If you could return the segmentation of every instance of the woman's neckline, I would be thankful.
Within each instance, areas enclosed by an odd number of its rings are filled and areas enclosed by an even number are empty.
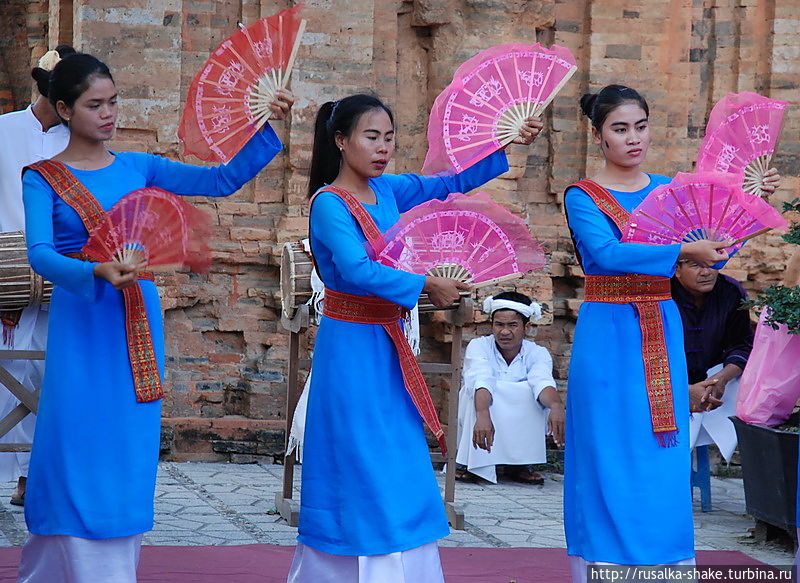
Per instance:
[[[647,172],[648,179],[648,183],[640,189],[629,191],[625,190],[621,190],[610,188],[605,187],[608,191],[621,194],[639,194],[643,191],[649,189],[653,182],[653,176]]]
[[[93,172],[104,170],[109,168],[117,162],[118,156],[113,152],[109,150],[109,152],[113,157],[110,163],[102,167],[90,170],[83,169],[75,167],[65,162],[61,162],[65,166],[73,172],[80,172],[84,173]]]

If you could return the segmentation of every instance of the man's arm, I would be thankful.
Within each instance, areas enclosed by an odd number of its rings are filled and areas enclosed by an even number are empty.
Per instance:
[[[476,388],[474,400],[476,412],[476,421],[473,430],[473,446],[491,452],[495,432],[491,418],[489,408],[492,402],[492,394],[487,388]]]
[[[565,418],[565,411],[563,401],[554,386],[547,386],[540,393],[538,399],[543,406],[551,410],[548,419],[548,433],[552,435],[556,445],[560,446],[564,445]]]

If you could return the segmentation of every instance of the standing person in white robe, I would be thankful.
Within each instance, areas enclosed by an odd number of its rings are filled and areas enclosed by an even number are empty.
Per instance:
[[[34,103],[23,110],[0,115],[0,228],[0,232],[25,231],[21,171],[26,165],[52,157],[65,149],[69,140],[69,130],[61,123],[47,97],[50,72],[60,58],[75,51],[71,46],[61,45],[43,56],[31,73],[40,94]],[[45,305],[28,307],[20,313],[3,313],[4,333],[0,339],[0,349],[34,350],[41,351],[46,347],[48,309]],[[25,484],[30,456],[29,452],[0,453],[0,481],[5,482],[18,479],[17,488],[11,499],[12,504],[20,505],[24,503]],[[44,365],[44,360],[2,360],[0,364],[31,392],[41,385]],[[0,439],[0,443],[31,443],[34,434],[35,416],[31,413]],[[0,419],[8,414],[20,402],[4,387],[0,386]]]
[[[491,316],[493,334],[473,339],[468,345],[465,355],[462,386],[459,397],[459,431],[456,478],[462,480],[473,480],[475,475],[496,484],[496,465],[507,465],[507,476],[516,481],[532,484],[542,484],[544,480],[529,465],[546,462],[545,435],[552,434],[557,445],[563,444],[565,411],[552,375],[552,359],[547,349],[524,337],[531,327],[530,318],[541,318],[541,306],[518,292],[503,292],[484,300],[483,311]]]

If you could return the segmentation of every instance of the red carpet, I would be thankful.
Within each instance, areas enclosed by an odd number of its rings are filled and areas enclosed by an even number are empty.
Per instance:
[[[267,545],[246,545],[242,546],[194,546],[186,547],[164,546],[143,546],[139,570],[139,583],[285,583],[294,551],[293,547]],[[545,583],[568,582],[568,566],[565,549],[498,548],[442,548],[441,553],[447,583],[508,583],[514,579],[517,583]],[[699,565],[759,565],[759,562],[739,552],[731,551],[699,551],[697,559]],[[0,583],[14,583],[20,548],[0,548]]]

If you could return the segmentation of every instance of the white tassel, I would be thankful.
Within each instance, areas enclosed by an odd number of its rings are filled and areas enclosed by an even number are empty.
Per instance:
[[[304,435],[306,420],[308,396],[310,390],[311,374],[310,371],[297,404],[294,414],[291,427],[286,454],[288,457],[294,451],[296,461],[302,463],[303,455],[303,451]]]
[[[420,344],[420,332],[418,306],[416,304],[412,309],[408,311],[403,321],[403,327],[406,338],[414,355],[418,355],[421,349]]]

